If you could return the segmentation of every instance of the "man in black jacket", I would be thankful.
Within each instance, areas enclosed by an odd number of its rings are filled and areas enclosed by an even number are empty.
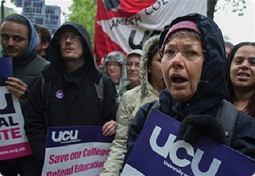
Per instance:
[[[42,70],[50,63],[35,53],[35,48],[39,41],[38,36],[34,27],[32,23],[28,19],[21,15],[16,14],[12,14],[3,19],[1,23],[0,31],[1,35],[1,44],[3,48],[2,55],[5,57],[12,57],[13,67],[13,77],[9,77],[6,83],[8,91],[13,95],[17,97],[20,101],[25,102],[27,98],[28,91],[32,86],[37,76],[41,74]],[[21,176],[26,175],[40,175],[37,168],[35,161],[32,155],[28,156],[20,157],[14,159],[1,161],[0,164],[0,173],[10,176],[20,174]],[[20,105],[24,108],[23,104]]]
[[[114,84],[110,78],[100,73],[94,59],[89,35],[86,29],[80,24],[73,22],[66,22],[57,30],[53,37],[50,45],[51,65],[43,73],[43,77],[46,83],[51,82],[49,93],[49,107],[46,109],[43,108],[43,98],[41,93],[42,79],[37,80],[34,87],[30,91],[28,102],[27,112],[25,120],[25,128],[33,153],[37,160],[42,164],[44,160],[47,129],[48,127],[67,126],[102,126],[103,135],[108,136],[115,134],[116,125],[115,121],[116,111],[116,90]],[[99,100],[95,85],[99,83],[102,78],[103,81],[104,97],[101,103]],[[46,121],[44,117],[45,112],[49,112]]]

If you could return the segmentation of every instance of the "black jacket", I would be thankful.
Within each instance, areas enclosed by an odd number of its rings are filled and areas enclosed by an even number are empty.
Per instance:
[[[159,97],[160,105],[160,111],[169,116],[172,117],[181,122],[190,114],[196,114],[200,115],[205,114],[209,114],[216,118],[218,110],[221,101],[227,97],[228,93],[225,78],[225,52],[223,38],[220,30],[216,24],[210,19],[199,14],[192,14],[178,18],[171,23],[170,26],[184,20],[191,20],[196,22],[201,32],[206,51],[205,61],[204,61],[201,75],[201,79],[198,85],[197,92],[187,102],[181,102],[173,98],[168,91],[167,88],[161,92]],[[238,111],[235,132],[231,147],[232,148],[250,157],[255,158],[255,120],[251,117],[240,111]],[[127,145],[128,151],[125,160],[126,161],[131,152],[134,145],[142,129],[148,115],[154,103],[154,101],[141,107],[137,113],[129,131]],[[161,36],[164,37],[164,31]]]
[[[115,120],[116,112],[116,92],[114,84],[110,78],[101,74],[96,65],[93,56],[89,35],[85,28],[81,25],[73,22],[67,22],[62,25],[55,34],[50,45],[50,53],[51,63],[48,69],[43,72],[43,76],[46,82],[51,82],[49,97],[48,117],[45,120],[41,91],[42,78],[38,78],[30,92],[25,121],[25,130],[31,146],[33,154],[36,156],[37,161],[42,161],[44,157],[47,131],[47,127],[66,126],[102,126],[106,121]],[[84,50],[86,47],[85,64],[76,70],[68,73],[66,71],[64,61],[61,55],[57,38],[62,27],[67,25],[74,26],[83,37]],[[101,77],[103,77],[104,91],[104,99],[101,106],[95,89],[94,83],[98,83]]]
[[[31,88],[34,82],[38,76],[42,74],[42,72],[50,63],[43,58],[37,54],[36,54],[35,50],[32,50],[28,55],[27,53],[25,57],[24,55],[23,61],[16,64],[14,61],[13,68],[13,77],[19,78],[20,79],[27,84],[29,89]]]

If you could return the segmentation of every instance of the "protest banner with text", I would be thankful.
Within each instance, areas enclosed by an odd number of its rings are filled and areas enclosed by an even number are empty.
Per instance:
[[[23,0],[22,3],[22,15],[26,16],[33,24],[36,24],[44,26],[45,7],[45,0]]]
[[[0,160],[5,160],[19,157],[29,155],[31,154],[31,150],[23,127],[24,125],[24,119],[22,114],[19,100],[14,96],[8,92],[5,82],[8,77],[12,76],[12,58],[6,57],[2,57],[4,58],[0,58]]]
[[[159,34],[166,26],[170,24],[172,20],[179,16],[185,15],[194,12],[206,15],[207,4],[207,0],[158,0],[136,1],[132,1],[118,0],[113,2],[109,0],[97,0],[97,8],[95,28],[94,45],[94,51],[97,60],[97,64],[99,64],[101,59],[104,55],[116,50],[124,52],[125,54],[129,52],[134,49],[141,49],[144,42],[151,36]]]
[[[44,165],[42,175],[50,176],[61,175],[98,175],[103,169],[103,165],[108,156],[110,149],[111,144],[114,136],[108,137],[104,137],[102,134],[102,126],[80,126],[78,127],[55,127],[57,128],[50,127],[48,130],[46,152]]]
[[[45,27],[49,30],[52,35],[54,35],[54,34],[60,26],[61,9],[59,6],[46,5],[45,10],[45,14],[44,21]]]
[[[252,159],[224,145],[218,143],[209,138],[203,137],[196,143],[192,145],[184,141],[178,132],[179,130],[180,122],[173,119],[158,111],[153,109],[150,113],[141,133],[129,157],[121,175],[121,176],[130,175],[182,175],[180,176],[195,175],[203,176],[210,175],[254,175],[255,171],[255,160]]]

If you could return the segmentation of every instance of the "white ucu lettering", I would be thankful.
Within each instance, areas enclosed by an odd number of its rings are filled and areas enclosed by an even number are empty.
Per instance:
[[[205,172],[200,171],[199,167],[198,167],[204,153],[204,151],[203,151],[198,148],[196,152],[194,154],[194,148],[188,143],[183,140],[179,140],[175,142],[176,136],[172,134],[169,135],[167,141],[166,141],[164,146],[158,146],[156,141],[161,131],[161,127],[156,126],[155,127],[150,138],[150,144],[152,148],[152,150],[161,156],[165,158],[167,158],[168,153],[169,154],[170,160],[176,165],[180,167],[185,167],[191,164],[191,169],[195,176],[196,175],[204,176],[209,175],[216,175],[220,165],[221,165],[221,161],[215,158],[213,160],[208,170]],[[177,153],[178,149],[182,149],[181,148],[185,149],[188,155],[192,157],[192,161],[188,161],[190,160],[184,158],[182,159],[178,158]]]
[[[56,136],[56,132],[54,131],[53,130],[52,135],[51,137],[54,142],[58,142],[62,141],[73,140],[78,138],[78,130],[72,131],[73,130],[69,131],[60,131],[57,137]]]

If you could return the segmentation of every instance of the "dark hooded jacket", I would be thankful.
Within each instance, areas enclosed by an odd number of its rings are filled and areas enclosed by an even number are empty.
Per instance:
[[[106,121],[115,120],[116,112],[116,90],[114,84],[110,78],[101,74],[96,65],[93,56],[89,34],[83,26],[77,23],[71,22],[66,22],[57,30],[52,39],[50,47],[50,51],[51,65],[42,73],[46,83],[51,82],[49,94],[49,105],[48,109],[44,109],[43,106],[41,90],[42,78],[38,79],[30,92],[25,123],[25,128],[33,153],[36,157],[37,161],[41,161],[44,159],[47,129],[48,127],[67,126],[102,126]],[[67,73],[65,67],[64,60],[61,55],[58,39],[61,29],[66,26],[72,26],[79,32],[82,37],[83,51],[86,51],[84,55],[85,61],[83,66],[71,72]],[[101,77],[103,78],[104,96],[102,103],[99,102],[94,83],[99,83]],[[48,116],[44,117],[44,112],[48,112]],[[94,134],[86,134],[90,136]]]
[[[166,87],[160,94],[159,99],[160,105],[159,110],[165,114],[181,122],[190,114],[196,114],[198,115],[209,114],[216,118],[219,106],[223,99],[227,97],[228,93],[225,78],[225,61],[226,63],[224,44],[221,31],[215,23],[211,19],[199,14],[189,14],[189,15],[177,18],[170,25],[170,27],[181,21],[188,20],[194,21],[196,23],[202,34],[201,38],[202,38],[206,51],[205,60],[202,67],[201,79],[198,84],[197,91],[190,99],[185,102],[181,102],[175,99],[171,96]],[[234,149],[255,159],[255,120],[241,111],[238,111],[234,136],[231,146]],[[126,161],[142,129],[148,115],[154,103],[153,102],[144,105],[139,110],[130,128],[127,144],[128,151],[124,161]],[[164,39],[167,32],[167,30],[162,33],[160,37]],[[162,43],[158,44],[160,48]]]

